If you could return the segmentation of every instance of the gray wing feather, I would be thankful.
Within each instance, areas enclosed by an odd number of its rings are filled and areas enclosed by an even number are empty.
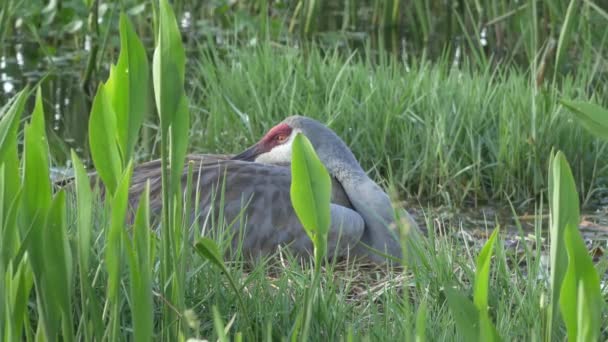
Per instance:
[[[274,253],[278,246],[287,246],[296,255],[312,254],[312,244],[297,217],[292,206],[289,193],[291,180],[291,176],[289,167],[232,160],[225,156],[207,155],[190,155],[187,160],[194,163],[193,183],[199,193],[198,214],[192,221],[196,219],[203,234],[208,235],[219,233],[218,225],[222,218],[229,233],[234,233],[231,238],[232,248],[242,243],[242,252],[246,255],[254,258]],[[364,230],[364,221],[356,211],[350,209],[351,205],[340,184],[334,180],[332,187],[331,224],[328,240],[328,255],[343,256],[358,242]],[[151,211],[157,214],[161,211],[159,162],[154,161],[141,165],[139,173],[136,169],[131,188],[130,198],[133,205],[144,188],[146,180],[150,178],[151,204]],[[187,166],[184,170],[183,184],[186,184]]]

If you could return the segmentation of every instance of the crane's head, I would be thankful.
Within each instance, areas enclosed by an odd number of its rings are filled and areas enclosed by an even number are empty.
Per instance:
[[[339,173],[346,170],[364,173],[355,157],[341,138],[323,124],[309,117],[294,115],[288,117],[272,128],[256,143],[231,159],[271,164],[290,164],[292,157],[292,146],[295,136],[299,133],[304,134],[312,144],[318,157],[333,177],[340,179]]]
[[[272,164],[279,164],[290,163],[291,159],[291,152],[292,144],[296,134],[302,131],[284,122],[282,122],[271,128],[257,143],[232,158],[236,160],[251,161]]]

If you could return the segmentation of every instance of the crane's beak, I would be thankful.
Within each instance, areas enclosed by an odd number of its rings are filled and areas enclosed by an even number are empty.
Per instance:
[[[253,161],[257,158],[257,156],[264,152],[261,148],[260,149],[259,143],[257,143],[239,154],[231,158],[232,160]]]

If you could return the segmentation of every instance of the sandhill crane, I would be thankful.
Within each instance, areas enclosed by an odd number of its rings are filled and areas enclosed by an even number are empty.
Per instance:
[[[328,255],[340,257],[347,255],[377,263],[387,262],[386,258],[372,252],[359,242],[397,258],[401,258],[401,247],[397,237],[388,227],[395,222],[393,208],[387,194],[368,176],[344,142],[330,129],[314,119],[296,115],[287,118],[269,130],[261,140],[238,155],[189,155],[186,160],[194,164],[193,182],[199,193],[198,218],[204,232],[209,233],[211,220],[221,212],[226,223],[232,223],[231,230],[236,233],[232,241],[232,247],[236,247],[240,241],[243,254],[255,258],[276,252],[278,246],[285,246],[296,255],[307,255],[312,252],[312,244],[296,216],[290,200],[290,176],[291,146],[296,133],[302,133],[310,140],[319,158],[332,177],[331,224],[328,240]],[[134,171],[130,193],[130,198],[133,204],[144,189],[146,180],[150,180],[151,198],[151,212],[161,212],[161,202],[160,161],[156,160],[138,166]],[[415,222],[406,211],[407,219],[414,228],[418,228]],[[183,176],[183,184],[186,184],[187,166]]]

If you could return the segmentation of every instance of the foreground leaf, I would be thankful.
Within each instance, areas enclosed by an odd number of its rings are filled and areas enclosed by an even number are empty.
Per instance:
[[[559,101],[574,114],[583,127],[593,134],[603,139],[608,139],[608,111],[600,106],[586,101],[576,101],[564,99]]]
[[[603,324],[601,311],[603,299],[600,287],[600,279],[577,226],[568,224],[565,229],[564,236],[568,257],[568,265],[561,288],[560,297],[561,312],[566,325],[569,341],[598,341]]]
[[[149,68],[145,50],[132,25],[125,13],[120,13],[120,54],[116,66],[111,68],[110,76],[105,84],[107,93],[116,116],[117,132],[117,142],[122,157],[123,167],[126,167],[126,163],[132,158],[136,142],[139,136],[139,132],[148,108],[149,94]]]
[[[100,84],[94,98],[89,121],[89,143],[92,157],[96,170],[103,182],[109,194],[114,194],[121,174],[122,164],[120,154],[116,142],[116,133],[117,129],[116,116],[107,96],[104,84]]]
[[[570,168],[561,150],[550,159],[549,180],[550,212],[550,259],[551,263],[550,267],[551,271],[550,279],[551,303],[547,313],[548,315],[546,337],[550,339],[555,325],[559,316],[559,300],[562,283],[568,262],[568,258],[564,242],[564,233],[566,225],[578,226],[580,212],[579,214],[578,196]]]
[[[134,339],[138,341],[148,341],[152,340],[154,325],[153,308],[152,277],[151,271],[153,259],[152,256],[152,244],[150,236],[149,209],[149,182],[147,182],[145,189],[140,198],[135,220],[133,232],[133,241],[127,248],[129,256],[131,292],[131,308],[133,323]]]
[[[474,302],[480,314],[480,338],[485,341],[493,341],[499,339],[496,331],[490,319],[488,311],[489,276],[491,259],[497,234],[499,230],[496,228],[491,235],[478,256],[476,268],[474,290]]]
[[[290,191],[291,202],[296,213],[305,230],[315,245],[322,257],[325,252],[330,221],[331,180],[329,174],[317,156],[311,143],[304,135],[298,133],[294,139],[292,147],[292,154],[291,173],[292,177]]]

